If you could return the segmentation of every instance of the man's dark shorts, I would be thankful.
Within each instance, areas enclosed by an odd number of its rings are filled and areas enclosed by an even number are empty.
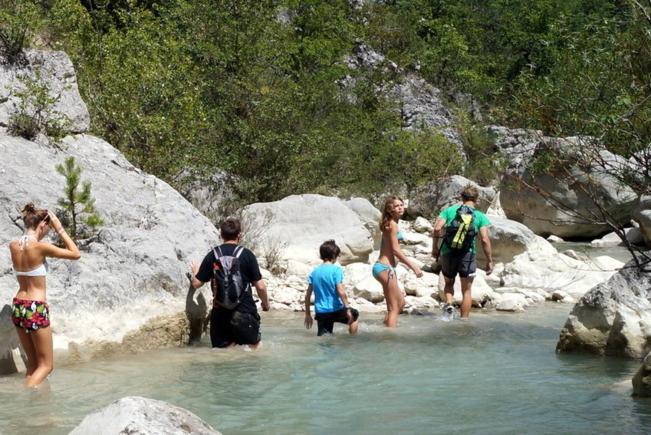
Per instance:
[[[244,313],[232,310],[228,310],[223,308],[216,307],[211,310],[210,333],[212,347],[226,347],[234,343],[239,345],[250,344],[256,344],[261,341],[260,326],[260,316],[256,313]]]
[[[348,309],[343,309],[338,311],[325,313],[316,313],[315,318],[317,321],[318,330],[317,335],[321,336],[327,333],[333,334],[334,322],[348,324],[348,317],[347,313]],[[348,308],[351,312],[354,322],[359,318],[359,311],[353,308]]]
[[[458,273],[461,278],[475,277],[476,268],[476,261],[475,254],[471,252],[467,252],[467,253],[459,255],[448,254],[441,256],[439,261],[442,267],[443,275],[448,278],[455,278]]]

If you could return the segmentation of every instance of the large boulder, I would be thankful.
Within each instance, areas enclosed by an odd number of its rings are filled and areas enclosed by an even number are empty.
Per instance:
[[[373,237],[375,247],[378,249],[382,234],[379,227],[379,223],[382,215],[382,213],[376,208],[365,198],[352,198],[348,200],[344,203],[353,211],[357,214]]]
[[[632,380],[633,388],[633,395],[640,397],[651,397],[651,351],[644,359],[640,368],[635,375]]]
[[[105,435],[131,434],[135,435],[154,434],[178,434],[217,435],[221,434],[197,416],[189,411],[162,401],[136,396],[129,396],[118,400],[103,408],[86,416],[78,426],[71,431],[69,435],[84,435],[88,434]]]
[[[565,352],[577,351],[637,358],[643,358],[651,349],[651,271],[637,268],[631,260],[625,267],[615,274],[606,282],[596,286],[581,298],[570,314],[560,334],[557,350]]]
[[[472,181],[460,175],[453,175],[417,188],[410,198],[407,211],[409,215],[414,216],[425,216],[423,217],[434,219],[442,209],[460,202],[460,192],[468,185],[472,185],[479,189],[479,198],[477,202],[477,208],[483,211],[487,210],[497,195],[495,191],[492,187],[483,187]]]
[[[572,137],[562,138],[547,137],[535,131],[510,130],[502,127],[491,129],[498,137],[496,144],[510,162],[502,183],[500,193],[501,204],[508,218],[521,222],[537,234],[544,237],[555,235],[564,238],[593,238],[612,231],[607,224],[599,223],[603,220],[598,216],[592,217],[596,208],[593,197],[598,199],[615,223],[621,226],[629,221],[637,195],[607,172],[613,168],[628,165],[626,160],[603,149],[599,150],[599,158],[594,160],[588,171],[571,165],[572,159],[589,139]],[[566,168],[556,167],[546,174],[534,173],[529,164],[544,151],[568,155]]]
[[[15,66],[0,61],[0,126],[8,126],[11,116],[19,110],[20,100],[16,95],[17,91],[25,90],[25,78],[37,80],[47,84],[51,97],[56,98],[56,101],[51,108],[51,115],[62,115],[70,121],[65,130],[72,133],[82,133],[88,131],[90,126],[90,116],[86,105],[79,94],[75,72],[71,61],[65,52],[58,51],[48,51],[26,50],[24,61]]]
[[[633,214],[633,218],[639,223],[639,229],[646,244],[651,247],[651,195],[645,195],[640,197],[639,201],[635,209]]]
[[[237,182],[237,178],[225,172],[219,170],[207,176],[187,169],[182,171],[174,177],[173,184],[177,189],[189,202],[214,223],[217,227],[221,221],[232,214],[238,208],[237,197],[231,186]]]
[[[216,228],[176,191],[163,181],[138,169],[129,163],[121,153],[101,139],[87,135],[68,136],[55,148],[0,134],[0,245],[5,246],[23,233],[19,210],[28,202],[34,202],[38,207],[57,209],[57,199],[63,195],[65,180],[54,168],[68,157],[73,157],[83,170],[81,179],[91,181],[96,207],[104,222],[95,238],[83,241],[82,258],[78,261],[51,260],[48,278],[48,301],[51,307],[55,351],[68,351],[72,346],[83,352],[84,344],[121,343],[129,332],[143,331],[141,335],[132,336],[131,345],[139,337],[144,347],[152,331],[146,332],[148,326],[157,325],[167,329],[161,317],[174,317],[210,299],[209,290],[189,294],[186,274],[190,260],[201,260],[218,238]],[[1,249],[0,254],[0,299],[9,305],[17,288],[8,249]],[[185,322],[168,323],[179,330],[165,332],[160,338],[168,337],[169,342],[156,341],[160,345],[178,345],[181,337],[188,336]],[[0,355],[6,354],[15,344],[15,330],[0,332]]]
[[[337,198],[311,194],[293,195],[274,202],[250,204],[243,209],[242,215],[246,225],[258,234],[258,245],[256,249],[262,256],[275,246],[282,245],[282,256],[287,260],[291,259],[308,263],[319,263],[319,247],[325,240],[334,239],[342,251],[340,261],[343,265],[355,262],[367,262],[369,254],[373,251],[374,241],[373,234],[367,225],[368,220],[349,207],[346,202]]]
[[[490,216],[491,225],[488,227],[489,235],[491,241],[492,255],[495,263],[501,262],[506,263],[510,262],[518,255],[527,251],[529,247],[537,243],[545,243],[529,229],[521,223],[511,220],[494,216]],[[478,260],[480,264],[485,261],[485,257],[479,237],[477,236],[477,246]]]

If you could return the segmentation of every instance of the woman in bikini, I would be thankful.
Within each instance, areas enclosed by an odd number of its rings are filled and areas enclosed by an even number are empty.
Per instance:
[[[374,278],[380,282],[382,286],[387,306],[387,312],[384,322],[387,327],[397,327],[398,317],[405,304],[404,298],[398,284],[395,268],[398,260],[406,265],[420,278],[423,274],[419,267],[414,264],[402,253],[399,242],[405,238],[398,226],[398,222],[404,213],[404,203],[402,199],[396,196],[391,196],[385,200],[380,226],[382,233],[379,258],[373,266],[372,271]]]
[[[18,240],[11,241],[9,246],[14,270],[20,287],[12,303],[12,319],[27,358],[26,369],[26,386],[31,387],[38,386],[53,371],[53,348],[48,305],[46,301],[46,282],[47,268],[46,257],[53,257],[74,260],[80,259],[80,253],[74,242],[65,231],[59,219],[52,213],[42,209],[37,209],[30,203],[25,206],[22,212],[25,226],[25,234]],[[60,248],[50,243],[40,241],[49,233],[50,227],[57,232],[66,248]]]

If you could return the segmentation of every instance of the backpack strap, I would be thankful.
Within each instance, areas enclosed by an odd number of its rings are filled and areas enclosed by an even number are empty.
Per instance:
[[[239,258],[242,253],[244,249],[243,247],[238,245],[235,249],[233,255],[234,257]]]
[[[214,248],[213,247],[213,252],[216,260],[224,256],[223,255],[223,254],[220,247],[218,246]]]

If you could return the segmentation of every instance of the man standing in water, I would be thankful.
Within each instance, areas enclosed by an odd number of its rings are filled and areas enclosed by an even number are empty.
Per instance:
[[[488,227],[491,223],[484,213],[475,209],[475,204],[478,198],[478,189],[468,184],[461,193],[462,204],[449,207],[442,211],[435,222],[433,233],[433,247],[432,256],[441,264],[445,282],[445,290],[446,304],[443,310],[451,314],[454,310],[452,305],[453,301],[455,277],[459,274],[462,292],[461,317],[468,319],[472,303],[471,290],[474,277],[476,273],[476,235],[479,234],[486,260],[485,271],[487,275],[491,273],[493,268],[491,245],[488,233]],[[443,240],[439,249],[439,243],[442,238]]]
[[[257,259],[251,251],[238,245],[240,241],[241,227],[239,220],[230,218],[221,223],[220,230],[223,244],[212,249],[205,257],[200,266],[195,261],[191,265],[192,275],[190,276],[191,284],[195,289],[210,281],[213,293],[213,306],[210,317],[210,334],[212,347],[224,348],[235,344],[248,345],[255,350],[261,342],[260,317],[252,296],[251,285],[255,286],[263,311],[269,311],[269,305],[266,285],[262,278]]]

